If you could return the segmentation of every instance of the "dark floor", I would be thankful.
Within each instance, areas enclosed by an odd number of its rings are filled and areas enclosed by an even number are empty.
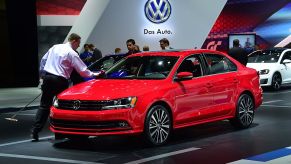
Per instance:
[[[0,163],[23,163],[25,162],[33,164],[40,163],[44,164],[61,163],[162,163],[204,164],[235,163],[252,163],[249,161],[244,161],[253,156],[273,151],[291,146],[291,99],[291,87],[285,87],[280,91],[276,92],[268,90],[264,90],[264,104],[257,110],[254,123],[249,129],[241,130],[235,130],[226,120],[179,130],[175,132],[169,144],[165,146],[157,147],[153,148],[146,145],[141,141],[141,137],[103,137],[91,138],[87,141],[77,142],[73,142],[68,140],[58,141],[53,140],[53,135],[47,128],[41,133],[41,137],[46,137],[39,142],[34,143],[29,141],[30,127],[36,110],[29,110],[21,112],[17,117],[18,122],[12,122],[5,119],[13,114],[0,112]],[[291,163],[290,158],[276,163]]]

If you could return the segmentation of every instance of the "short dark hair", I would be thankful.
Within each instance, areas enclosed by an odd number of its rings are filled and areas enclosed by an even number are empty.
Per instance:
[[[149,46],[144,46],[143,49],[143,51],[149,51]]]
[[[159,42],[162,42],[167,44],[168,46],[170,44],[168,39],[166,38],[161,39]]]
[[[134,46],[135,44],[135,40],[133,39],[129,39],[125,42],[127,43],[131,42]]]
[[[94,44],[88,44],[88,46],[90,49],[95,47]]]
[[[69,42],[70,40],[70,42],[74,40],[80,40],[81,38],[78,34],[74,33],[70,34],[70,35],[68,39]]]
[[[89,48],[89,44],[84,44],[84,48],[86,48],[88,46]]]
[[[114,52],[117,53],[121,51],[121,48],[115,48]]]
[[[238,39],[234,39],[233,42],[233,46],[238,47],[239,45],[239,40]]]

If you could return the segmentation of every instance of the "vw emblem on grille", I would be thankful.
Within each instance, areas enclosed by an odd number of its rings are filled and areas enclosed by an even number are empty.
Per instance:
[[[79,100],[75,100],[74,102],[73,100],[73,109],[76,110],[80,108],[80,106],[81,102]]]
[[[154,23],[162,23],[166,21],[170,16],[171,12],[171,6],[168,0],[148,0],[145,5],[144,11],[145,9],[145,14],[148,19],[149,20]]]

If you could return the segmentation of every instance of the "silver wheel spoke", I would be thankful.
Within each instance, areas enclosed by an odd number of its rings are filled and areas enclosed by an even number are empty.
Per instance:
[[[151,126],[150,125],[149,129],[157,128],[157,126],[155,125]]]
[[[157,130],[153,130],[155,131],[150,134],[152,137],[153,137],[155,133],[157,133],[158,130],[156,129]]]
[[[159,139],[160,143],[163,142],[163,135],[161,130],[159,130],[159,135],[160,141]]]
[[[156,125],[157,123],[156,119],[153,114],[151,117],[151,121],[152,119]]]
[[[161,125],[161,127],[169,129],[171,127],[168,125]]]

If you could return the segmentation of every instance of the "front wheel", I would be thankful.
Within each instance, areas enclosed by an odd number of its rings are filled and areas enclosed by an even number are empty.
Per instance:
[[[275,73],[272,78],[272,82],[271,86],[273,90],[279,90],[281,88],[282,80],[280,73]]]
[[[145,136],[147,140],[151,144],[157,146],[165,144],[168,140],[172,130],[172,121],[171,116],[168,111],[164,106],[160,105],[156,105],[152,107],[151,107],[146,117],[144,128],[145,134]]]
[[[242,94],[239,98],[236,108],[236,111],[235,118],[231,119],[230,122],[232,125],[238,128],[247,128],[252,124],[254,117],[254,111],[255,107],[254,105],[254,101],[250,95],[246,94]]]

